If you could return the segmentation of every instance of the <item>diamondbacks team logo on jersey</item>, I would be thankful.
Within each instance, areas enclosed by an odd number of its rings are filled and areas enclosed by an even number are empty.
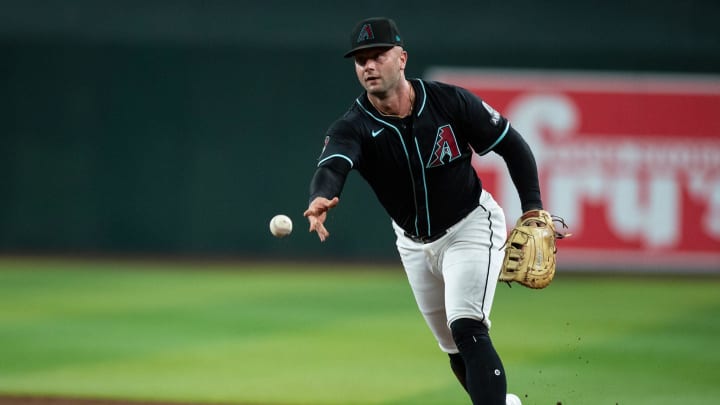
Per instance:
[[[358,43],[369,40],[374,39],[374,34],[372,28],[370,24],[364,24],[362,28],[360,29],[357,40]]]
[[[460,157],[461,153],[451,126],[449,125],[445,125],[438,128],[435,144],[427,166],[428,168],[437,167],[450,162],[459,157]]]

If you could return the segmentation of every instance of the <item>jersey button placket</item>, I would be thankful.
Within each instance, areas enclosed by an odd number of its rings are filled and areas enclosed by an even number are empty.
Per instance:
[[[417,211],[417,222],[420,233],[418,236],[430,236],[430,232],[428,220],[428,210],[426,198],[426,193],[427,193],[425,181],[424,165],[420,150],[416,148],[416,153],[413,154],[412,165],[414,172],[413,178],[415,183],[415,196]],[[418,144],[416,139],[413,139],[413,147],[415,148]]]

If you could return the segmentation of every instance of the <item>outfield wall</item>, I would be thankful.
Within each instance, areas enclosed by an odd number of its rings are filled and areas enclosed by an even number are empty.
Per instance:
[[[353,174],[328,225],[333,235],[324,245],[307,233],[301,214],[307,203],[307,186],[328,125],[348,107],[359,91],[350,62],[340,57],[346,46],[347,31],[357,19],[372,15],[391,15],[400,23],[410,54],[407,76],[424,78],[435,67],[560,71],[645,72],[711,76],[720,75],[720,28],[713,19],[720,14],[720,4],[712,1],[689,2],[680,9],[668,2],[605,2],[597,10],[565,0],[548,5],[530,1],[501,4],[459,3],[451,7],[423,0],[407,5],[389,2],[367,2],[350,6],[321,1],[313,6],[281,0],[270,8],[264,3],[189,0],[128,2],[11,0],[0,3],[0,247],[0,253],[182,254],[258,258],[317,258],[388,261],[396,259],[389,221],[360,177]],[[297,221],[293,237],[276,241],[266,229],[270,217],[282,211]],[[717,253],[717,240],[700,232],[698,238],[709,242],[711,251]],[[696,217],[683,219],[682,224],[695,223]]]
[[[493,71],[469,69],[435,68],[428,72],[427,77],[464,86],[504,113],[532,146],[539,168],[543,198],[547,209],[565,219],[570,226],[571,237],[560,242],[559,260],[573,268],[592,268],[605,267],[655,270],[684,268],[693,270],[716,269],[720,266],[720,90],[720,76],[703,76],[589,73],[550,71]],[[475,158],[474,165],[486,188],[493,193],[511,218],[518,218],[521,213],[516,191],[508,175],[504,162],[495,155]]]

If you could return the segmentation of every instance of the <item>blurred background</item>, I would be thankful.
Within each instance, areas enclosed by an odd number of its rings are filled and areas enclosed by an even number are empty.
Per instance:
[[[354,172],[327,224],[333,236],[323,244],[305,230],[308,187],[328,127],[361,93],[351,61],[343,58],[354,23],[368,16],[390,16],[397,21],[409,54],[407,77],[442,80],[466,86],[510,119],[532,146],[538,162],[545,208],[566,219],[574,236],[559,242],[558,278],[542,293],[501,285],[494,307],[493,337],[511,373],[510,388],[528,404],[675,404],[716,404],[720,352],[706,349],[719,340],[720,193],[720,2],[714,0],[677,2],[633,0],[596,2],[556,1],[396,1],[84,0],[0,0],[0,394],[47,395],[233,403],[430,405],[467,402],[416,309],[395,251],[390,221],[363,180]],[[491,154],[474,161],[484,185],[505,208],[509,225],[518,217],[518,201],[502,162]],[[295,222],[295,233],[284,239],[272,238],[268,226],[271,216],[287,213]],[[672,277],[604,277],[615,272],[672,273]],[[710,277],[674,277],[703,272]]]
[[[10,255],[152,255],[167,256],[388,261],[396,259],[390,221],[361,177],[352,173],[338,207],[327,222],[333,235],[324,245],[308,234],[302,213],[307,205],[308,185],[328,127],[361,92],[350,61],[342,58],[352,26],[364,17],[384,15],[396,19],[410,54],[407,77],[427,77],[438,67],[500,71],[567,72],[620,75],[625,83],[637,74],[700,76],[700,92],[717,105],[720,67],[720,4],[716,1],[610,1],[586,4],[571,1],[433,2],[424,0],[344,2],[152,0],[102,1],[3,0],[0,9],[0,253]],[[679,217],[703,230],[699,221],[720,212],[720,188],[718,162],[710,159],[705,168],[710,176],[696,181],[694,187],[710,190],[708,202],[688,206],[700,216],[687,219],[678,207]],[[719,235],[711,220],[702,249],[703,269],[718,270]],[[279,241],[267,231],[271,216],[285,212],[295,221],[295,234]],[[718,115],[714,114],[703,133],[691,133],[711,149],[718,148]],[[630,243],[629,248],[651,256],[652,249]],[[587,215],[603,211],[602,204],[589,207]],[[675,110],[681,122],[687,112]]]

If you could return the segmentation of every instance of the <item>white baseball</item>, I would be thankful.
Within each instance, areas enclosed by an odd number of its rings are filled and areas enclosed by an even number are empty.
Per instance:
[[[269,227],[272,234],[276,237],[280,238],[284,237],[288,235],[292,232],[292,220],[288,216],[280,214],[275,216],[271,219]]]

